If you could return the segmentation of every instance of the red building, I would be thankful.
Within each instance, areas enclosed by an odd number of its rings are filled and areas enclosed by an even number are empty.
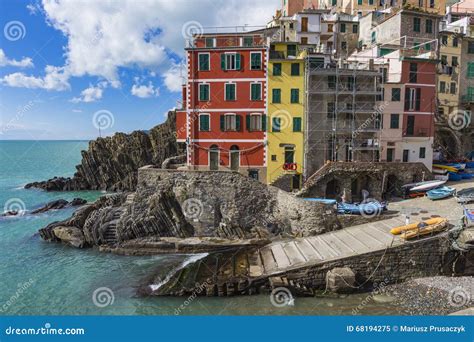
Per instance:
[[[183,106],[177,113],[177,140],[187,144],[187,165],[190,170],[231,170],[240,172],[265,182],[266,174],[266,132],[266,71],[267,55],[264,36],[261,30],[247,33],[229,34],[205,34],[193,37],[186,47],[187,71],[187,79],[183,89]]]

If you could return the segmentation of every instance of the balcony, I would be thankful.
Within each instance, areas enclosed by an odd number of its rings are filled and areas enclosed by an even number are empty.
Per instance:
[[[216,36],[200,35],[186,40],[186,49],[222,49],[242,47],[243,48],[262,48],[266,46],[266,39],[262,34],[228,35],[223,34]]]

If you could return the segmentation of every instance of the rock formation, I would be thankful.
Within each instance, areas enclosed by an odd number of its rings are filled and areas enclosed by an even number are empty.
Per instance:
[[[102,190],[117,191],[131,191],[135,190],[137,179],[137,171],[140,167],[151,164],[160,165],[168,158],[184,153],[178,146],[175,135],[175,112],[169,112],[167,120],[162,124],[158,125],[147,132],[141,131],[135,131],[130,134],[118,133],[111,137],[99,138],[89,143],[88,151],[82,151],[82,163],[76,166],[77,171],[72,178],[56,177],[46,181],[36,182],[27,184],[24,188],[38,188],[48,191]]]
[[[64,240],[57,233],[56,227],[71,227],[79,229],[84,237],[84,246],[116,246],[128,241],[153,237],[158,238],[176,237],[182,239],[194,237],[217,237],[227,240],[314,235],[341,228],[333,208],[296,198],[276,188],[267,186],[257,181],[237,173],[225,172],[194,172],[163,170],[150,167],[139,169],[138,187],[136,192],[104,196],[94,203],[82,207],[68,220],[53,223],[39,231],[43,239],[55,241]],[[75,230],[74,237],[79,235]]]

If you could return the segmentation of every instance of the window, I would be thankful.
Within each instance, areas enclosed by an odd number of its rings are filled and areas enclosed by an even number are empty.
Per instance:
[[[308,17],[302,17],[301,20],[301,32],[308,32]]]
[[[210,97],[210,85],[208,84],[199,84],[199,101],[209,101]]]
[[[294,117],[293,120],[293,132],[301,132],[302,130],[302,119],[299,117]]]
[[[403,150],[403,162],[408,162],[409,160],[409,150],[405,150],[407,149]]]
[[[406,131],[406,135],[408,136],[412,136],[414,135],[415,127],[415,116],[413,115],[408,115],[407,118]]]
[[[393,148],[388,148],[387,151],[387,162],[393,162],[394,160],[395,149]]]
[[[331,75],[329,76],[328,77],[328,89],[332,90],[336,88],[336,76]]]
[[[221,66],[222,70],[240,70],[241,68],[241,55],[236,53],[225,53],[221,54]]]
[[[419,2],[419,7],[423,7],[423,4],[424,0],[418,0]]]
[[[421,88],[406,88],[405,91],[405,110],[406,110],[415,111],[413,110],[419,111],[421,106]]]
[[[207,48],[211,48],[214,47],[214,38],[206,38],[205,41],[205,45]]]
[[[294,103],[299,103],[299,89],[291,89],[291,98],[290,96],[291,101],[289,102]]]
[[[426,158],[426,148],[424,147],[420,147],[419,152],[419,158],[422,159]]]
[[[453,37],[452,42],[453,47],[458,47],[458,39],[457,37]]]
[[[272,103],[281,103],[281,89],[273,89],[272,92]]]
[[[346,33],[346,25],[345,23],[341,23],[340,26],[340,32],[344,33],[345,31]]]
[[[281,76],[282,64],[280,63],[274,63],[273,66],[273,76]]]
[[[431,51],[431,43],[425,43],[424,48],[425,50],[430,51]]]
[[[474,42],[470,41],[469,43],[468,41],[468,53],[470,54],[474,54]]]
[[[276,162],[277,160],[277,155],[271,155],[271,160],[272,162]]]
[[[452,58],[452,66],[458,66],[458,57],[454,56]]]
[[[294,151],[294,147],[285,147],[284,151],[284,155],[285,163],[288,164],[293,164],[294,162],[294,155],[295,155]]]
[[[347,49],[347,42],[343,41],[342,43],[341,41],[341,50],[346,51]]]
[[[328,102],[327,105],[327,118],[331,118],[329,119],[335,118],[335,103],[331,102]]]
[[[251,54],[251,70],[261,70],[262,67],[261,54],[260,52],[254,52],[252,53]]]
[[[244,37],[243,40],[243,46],[246,47],[251,47],[253,44],[253,37]]]
[[[358,5],[362,5],[363,3],[363,1],[362,0],[358,0]]]
[[[441,37],[441,44],[445,46],[448,44],[448,37],[444,35]]]
[[[332,0],[332,6],[336,6],[337,4],[337,0]]]
[[[287,45],[287,56],[297,57],[296,56],[297,46],[293,44],[289,44],[291,45]]]
[[[220,120],[221,120],[220,124],[222,132],[223,131],[240,131],[241,123],[240,116],[235,114],[224,114],[226,115],[221,115]]]
[[[294,76],[299,76],[300,74],[300,64],[298,63],[292,63],[291,66],[291,75]]]
[[[308,43],[308,38],[306,37],[301,37],[301,44],[303,45],[307,45]]]
[[[352,27],[352,33],[357,34],[358,32],[358,25],[354,24]]]
[[[368,0],[369,5],[374,5],[374,0]]]
[[[474,78],[474,62],[468,62],[467,75],[468,78]]]
[[[425,26],[426,33],[433,33],[433,21],[430,19],[426,19],[426,28]]]
[[[392,88],[392,92],[391,101],[400,101],[401,99],[401,89],[399,88]]]
[[[390,129],[398,129],[399,127],[399,114],[391,114],[390,117]]]
[[[435,6],[435,0],[429,0],[430,2],[430,8],[434,8]]]
[[[272,118],[272,132],[281,132],[281,118],[277,117],[273,117],[275,118]]]
[[[260,114],[249,114],[251,115],[247,115],[247,129],[250,131],[262,131],[263,129],[263,116]]]
[[[199,130],[202,131],[210,131],[210,115],[208,114],[200,114],[199,117]]]
[[[456,94],[456,84],[455,82],[451,82],[450,87],[450,93],[452,94]]]
[[[225,84],[225,100],[228,101],[235,101],[236,99],[236,84],[234,83],[227,83],[229,84]]]
[[[446,55],[442,55],[441,58],[441,63],[442,65],[446,65],[448,64],[447,60],[447,56]]]
[[[376,42],[376,33],[374,30],[371,34],[371,42],[374,43]]]
[[[251,86],[251,100],[254,101],[260,101],[262,96],[262,90],[261,83],[252,83]]]
[[[417,83],[417,63],[410,63],[409,83]]]
[[[446,82],[444,81],[440,81],[440,85],[439,90],[440,88],[440,93],[445,93],[446,91]]]
[[[421,32],[421,19],[416,17],[415,17],[413,21],[413,27],[414,25],[413,30],[416,32]]]
[[[210,70],[209,65],[209,61],[210,55],[207,53],[203,54],[199,54],[198,57],[199,63],[198,67],[199,71],[208,71]]]

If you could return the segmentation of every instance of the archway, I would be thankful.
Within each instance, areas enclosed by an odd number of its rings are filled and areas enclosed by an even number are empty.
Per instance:
[[[436,127],[434,143],[434,150],[439,152],[447,159],[454,159],[462,156],[462,144],[461,140],[458,136],[454,131],[447,127]]]
[[[333,179],[326,184],[326,188],[325,197],[331,199],[333,199],[339,196],[340,194],[340,185],[338,180],[334,179]]]

